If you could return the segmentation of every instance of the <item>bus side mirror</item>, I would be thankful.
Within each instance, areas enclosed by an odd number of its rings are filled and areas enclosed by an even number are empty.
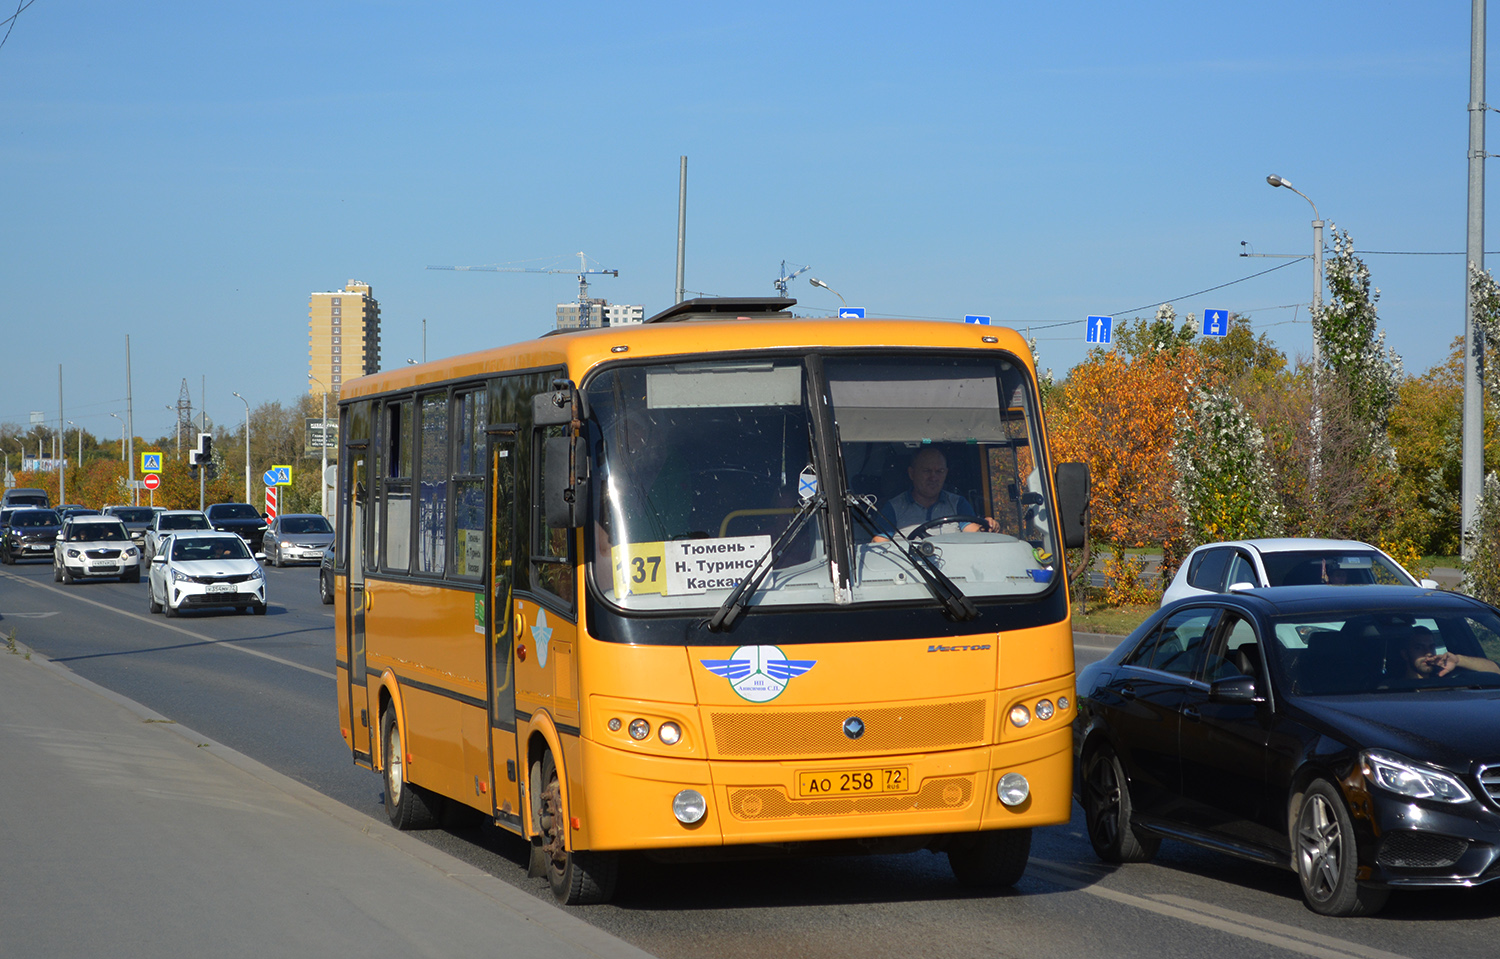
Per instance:
[[[583,525],[584,520],[588,473],[587,447],[583,438],[551,437],[544,440],[543,495],[544,516],[547,526],[554,528],[576,528]]]
[[[533,426],[538,428],[552,426],[569,425],[574,418],[575,396],[577,392],[570,387],[565,387],[534,395],[532,404]]]
[[[1084,463],[1061,463],[1056,466],[1054,486],[1058,503],[1058,511],[1064,548],[1079,548],[1084,545],[1089,523],[1089,510],[1091,483],[1088,465]]]

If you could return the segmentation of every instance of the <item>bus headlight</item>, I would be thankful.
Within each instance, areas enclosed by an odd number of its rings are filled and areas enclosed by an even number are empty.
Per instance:
[[[1051,718],[1054,714],[1054,705],[1049,699],[1042,699],[1036,705],[1036,717],[1044,721]]]
[[[997,797],[1002,804],[1012,808],[1025,802],[1029,796],[1029,783],[1023,774],[1012,772],[1001,776],[997,785]]]
[[[644,719],[637,718],[632,720],[629,724],[628,731],[631,738],[637,741],[642,741],[649,737],[651,729],[650,723]]]
[[[1010,710],[1009,717],[1012,724],[1018,728],[1026,726],[1031,721],[1031,714],[1029,709],[1025,705],[1017,704]]]
[[[703,819],[706,814],[707,806],[705,797],[695,789],[685,789],[676,794],[673,800],[673,814],[678,821],[686,825],[692,825]]]
[[[681,737],[681,731],[679,726],[675,722],[663,722],[658,729],[658,737],[661,742],[666,745],[674,745],[680,741]]]

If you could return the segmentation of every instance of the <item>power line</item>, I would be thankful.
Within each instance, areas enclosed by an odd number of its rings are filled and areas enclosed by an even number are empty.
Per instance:
[[[4,48],[3,47],[14,27],[15,22],[21,12],[28,8],[36,0],[22,0],[22,2],[18,2],[18,10],[8,18],[0,23],[4,23],[9,25],[6,31],[4,38],[0,38],[0,48]]]

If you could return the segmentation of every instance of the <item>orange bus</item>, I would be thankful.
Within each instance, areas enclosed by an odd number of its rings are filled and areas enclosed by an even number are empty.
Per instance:
[[[339,721],[354,762],[383,774],[387,812],[398,829],[431,825],[447,803],[472,807],[532,843],[532,865],[563,903],[606,901],[613,891],[619,854],[632,850],[661,857],[928,850],[945,853],[958,880],[971,885],[1012,885],[1026,868],[1032,827],[1069,820],[1074,671],[1064,547],[1082,544],[1089,476],[1081,464],[1050,464],[1030,351],[1014,331],[955,323],[792,318],[789,299],[689,299],[639,325],[549,334],[534,341],[365,376],[342,391],[335,579]]]

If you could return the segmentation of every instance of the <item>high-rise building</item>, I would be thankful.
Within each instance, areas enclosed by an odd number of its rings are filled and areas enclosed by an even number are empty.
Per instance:
[[[370,284],[350,279],[343,291],[311,293],[309,305],[309,373],[332,393],[338,394],[345,379],[377,372],[380,367],[380,315],[378,302],[372,297]],[[308,380],[308,391],[314,395],[324,391],[313,378]]]
[[[589,298],[590,312],[588,327],[594,328],[619,326],[643,323],[645,316],[645,309],[643,305],[609,304],[604,298]],[[570,330],[583,328],[584,324],[580,322],[580,309],[577,301],[557,304],[556,315],[556,328],[560,330]]]

